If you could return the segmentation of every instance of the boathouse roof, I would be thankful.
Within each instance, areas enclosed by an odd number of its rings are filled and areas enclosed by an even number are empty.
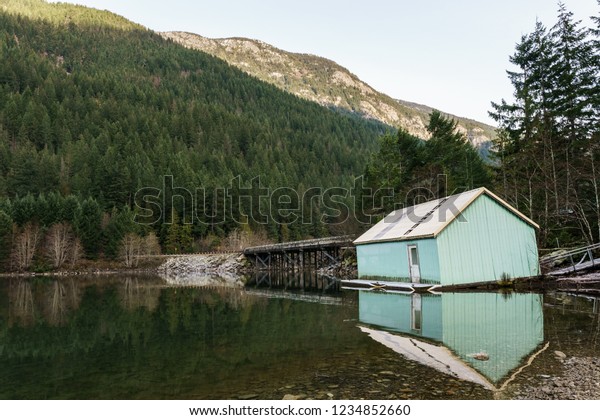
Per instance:
[[[537,224],[487,189],[483,187],[397,210],[392,212],[353,242],[357,245],[369,243],[397,241],[430,237],[434,238],[438,235],[452,222],[460,217],[466,208],[482,195],[486,195],[502,207],[533,227],[540,228]]]

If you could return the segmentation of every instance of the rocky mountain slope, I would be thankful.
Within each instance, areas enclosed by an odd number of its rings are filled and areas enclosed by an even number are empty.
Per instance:
[[[256,77],[289,92],[322,105],[360,114],[365,117],[375,119],[396,127],[402,127],[414,135],[426,139],[428,135],[426,128],[430,107],[394,99],[372,88],[345,68],[330,60],[312,55],[286,52],[261,41],[241,38],[212,39],[185,32],[165,32],[160,35],[188,47],[200,50],[222,59]],[[458,128],[469,137],[472,143],[478,146],[490,141],[494,135],[494,128],[485,124],[462,118],[454,117],[459,123]]]

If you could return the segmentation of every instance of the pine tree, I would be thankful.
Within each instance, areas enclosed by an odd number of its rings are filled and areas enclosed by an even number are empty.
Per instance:
[[[102,228],[101,224],[102,216],[102,212],[98,203],[95,199],[90,198],[83,201],[75,214],[75,218],[74,222],[76,233],[82,244],[86,257],[90,259],[96,259],[100,251],[100,243],[102,236]]]
[[[415,176],[415,170],[424,164],[424,142],[416,137],[411,135],[401,127],[395,135],[389,133],[380,137],[379,142],[379,151],[371,156],[365,172],[365,178],[373,193],[381,189],[381,194],[376,194],[375,201],[379,201],[378,197],[384,196],[386,200],[382,203],[370,203],[378,207],[382,204],[385,213],[392,210],[395,203],[404,203],[408,191],[416,185],[418,181]]]
[[[106,258],[115,259],[119,256],[119,252],[124,236],[129,233],[135,233],[137,234],[133,220],[133,214],[128,207],[124,207],[119,211],[114,207],[111,213],[110,219],[103,232],[104,240],[104,251]]]
[[[163,225],[166,226],[166,234],[164,246],[166,254],[178,254],[182,252],[180,240],[180,231],[181,227],[179,224],[179,216],[176,210],[173,208],[171,211],[171,216],[170,223]]]
[[[463,134],[457,131],[457,122],[450,118],[444,116],[438,111],[433,110],[430,116],[430,120],[427,128],[431,136],[425,147],[425,160],[438,169],[433,175],[437,178],[430,180],[431,184],[430,188],[437,197],[446,196],[460,190],[467,190],[483,186],[489,186],[491,180],[488,169],[478,153]],[[440,183],[438,178],[441,174],[446,182]]]
[[[21,198],[17,197],[13,200],[12,205],[12,217],[15,223],[19,226],[24,226],[26,223],[35,221],[38,215],[36,201],[32,194],[28,194]]]
[[[510,60],[521,71],[508,73],[514,88],[514,102],[493,104],[494,111],[489,114],[499,123],[500,130],[496,146],[499,180],[506,199],[542,225],[539,237],[541,244],[555,246],[558,239],[562,245],[566,242],[581,243],[581,237],[590,242],[599,237],[593,232],[600,218],[592,203],[600,202],[597,174],[596,148],[593,140],[597,129],[597,113],[594,109],[597,100],[599,69],[598,64],[599,58],[589,31],[573,18],[573,14],[560,3],[557,23],[548,31],[538,22],[533,33],[523,36]]]
[[[11,242],[12,232],[12,220],[10,216],[2,210],[0,210],[0,270],[8,270],[8,259],[12,246]]]

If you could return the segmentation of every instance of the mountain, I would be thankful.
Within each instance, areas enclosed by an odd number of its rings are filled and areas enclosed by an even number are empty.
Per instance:
[[[281,50],[261,41],[244,38],[211,39],[198,35],[185,32],[165,32],[161,35],[187,47],[200,50],[220,58],[254,76],[298,96],[318,103],[325,106],[337,108],[377,120],[389,125],[406,129],[411,134],[427,140],[429,135],[426,129],[431,108],[427,106],[395,99],[375,90],[345,68],[330,60],[313,55],[293,53]],[[491,140],[494,136],[494,127],[468,119],[453,116],[458,122],[458,129],[467,135],[473,144],[478,146]]]
[[[297,218],[298,201],[309,188],[350,187],[353,177],[361,175],[380,135],[390,128],[380,123],[329,110],[267,84],[210,55],[181,46],[109,12],[38,0],[18,1],[0,0],[0,199],[16,200],[27,195],[62,193],[94,198],[105,211],[135,205],[136,192],[148,187],[161,190],[162,214],[168,220],[172,205],[182,217],[191,215],[191,202],[170,197],[177,194],[163,187],[164,175],[173,176],[173,187],[183,187],[197,195],[195,238],[211,233],[220,237],[237,228],[250,209],[260,205],[269,217],[249,227],[264,230],[271,236],[292,239],[321,234],[321,216],[328,220],[321,202],[312,206],[311,224]],[[259,177],[261,187],[275,192],[265,198],[263,191],[249,189],[250,181]],[[10,203],[5,203],[6,213],[16,214]],[[248,194],[261,195],[249,201]]]

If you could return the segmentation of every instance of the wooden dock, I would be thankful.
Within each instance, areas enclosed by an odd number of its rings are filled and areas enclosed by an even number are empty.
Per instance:
[[[263,270],[300,271],[306,268],[312,268],[316,269],[330,266],[341,262],[347,252],[355,252],[352,236],[337,236],[331,237],[314,239],[265,245],[246,248],[243,253],[254,265],[256,269]]]
[[[354,279],[350,280],[341,280],[341,285],[343,289],[350,290],[381,291],[388,292],[409,294],[417,292],[420,293],[437,293],[437,290],[442,286],[435,284],[415,283],[391,281]]]

